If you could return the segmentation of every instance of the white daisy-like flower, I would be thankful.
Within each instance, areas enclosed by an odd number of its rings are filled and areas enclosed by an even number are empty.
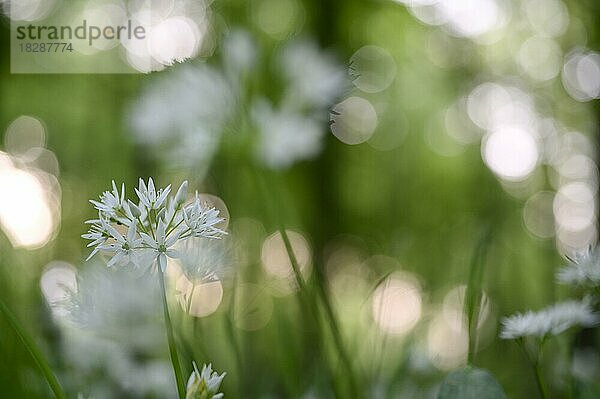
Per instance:
[[[571,285],[578,286],[595,287],[600,286],[600,250],[597,248],[592,249],[590,246],[587,250],[577,253],[572,257],[568,257],[569,261],[569,264],[560,269],[556,276],[558,282]]]
[[[196,192],[195,201],[186,205],[188,182],[184,180],[174,196],[171,195],[171,186],[161,189],[157,189],[151,177],[147,184],[140,178],[139,187],[135,190],[139,200],[138,204],[126,198],[124,184],[120,195],[113,181],[113,192],[106,192],[101,198],[102,202],[94,203],[99,213],[98,219],[85,222],[91,224],[89,232],[81,236],[91,241],[87,247],[94,247],[88,259],[100,251],[111,256],[107,264],[110,267],[117,265],[124,266],[132,266],[145,269],[156,263],[163,273],[167,265],[167,257],[174,258],[179,256],[175,245],[193,237],[203,237],[207,239],[217,239],[226,233],[216,226],[223,221],[218,210],[203,203]],[[124,237],[113,224],[128,226],[128,230]]]
[[[224,394],[218,392],[221,384],[227,373],[224,373],[220,375],[212,370],[212,365],[210,364],[203,366],[202,371],[199,371],[195,362],[193,362],[194,369],[188,380],[186,391],[186,399],[220,399],[224,397]]]
[[[502,330],[499,336],[504,339],[515,339],[529,336],[542,338],[548,335],[557,335],[575,326],[588,327],[596,325],[600,322],[600,315],[594,312],[592,306],[591,299],[586,298],[582,301],[570,300],[552,305],[537,312],[529,311],[523,314],[518,313],[506,318],[502,322]]]

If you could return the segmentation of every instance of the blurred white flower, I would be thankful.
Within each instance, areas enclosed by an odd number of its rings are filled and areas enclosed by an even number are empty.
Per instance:
[[[529,311],[523,314],[518,313],[506,318],[502,322],[502,330],[499,336],[504,339],[515,339],[530,336],[542,338],[550,334],[557,335],[575,326],[588,327],[594,326],[600,322],[600,316],[592,310],[591,299],[587,298],[581,301],[569,300],[555,304],[537,312]]]
[[[251,116],[259,131],[259,140],[257,150],[258,157],[268,166],[276,169],[288,167],[300,160],[310,159],[319,153],[322,145],[321,141],[325,131],[324,126],[316,120],[289,109],[282,109],[276,110],[265,100],[255,102],[252,108]]]
[[[218,393],[220,385],[226,374],[224,373],[220,375],[212,370],[212,364],[204,365],[201,372],[199,371],[195,362],[193,362],[194,369],[189,379],[187,384],[186,399],[220,399],[224,397],[224,393]]]
[[[338,64],[332,54],[322,51],[314,41],[304,40],[298,40],[290,43],[283,49],[279,57],[279,63],[288,88],[285,94],[284,104],[294,103],[299,107],[307,106],[322,112],[326,115],[328,107],[331,107],[344,88],[349,85],[345,69]]]
[[[99,338],[111,340],[143,352],[153,351],[163,347],[164,333],[161,322],[161,295],[158,280],[151,275],[135,273],[130,269],[118,268],[109,269],[96,262],[92,262],[78,274],[78,288],[76,292],[70,292],[65,300],[65,307],[67,311],[65,320],[69,326],[88,332]]]
[[[90,246],[95,246],[88,259],[100,251],[111,256],[106,266],[131,266],[145,270],[156,262],[163,273],[167,264],[167,257],[178,258],[178,253],[174,245],[192,237],[203,237],[213,239],[219,239],[225,232],[215,226],[224,220],[219,216],[219,211],[201,201],[197,193],[194,201],[184,206],[184,200],[187,196],[188,182],[184,181],[173,198],[170,186],[157,190],[151,177],[147,184],[140,178],[139,188],[135,190],[139,198],[138,205],[124,198],[125,185],[122,186],[123,195],[115,194],[105,193],[100,197],[100,201],[92,201],[99,213],[99,219],[86,222],[91,224],[89,232],[81,236],[91,241]],[[121,225],[129,226],[125,237],[117,229]]]
[[[204,173],[217,149],[228,122],[239,117],[245,120],[246,115],[233,115],[232,109],[245,114],[245,110],[235,104],[244,102],[244,108],[250,109],[250,117],[258,134],[254,144],[258,159],[271,168],[285,168],[298,161],[312,158],[319,153],[325,133],[329,109],[344,89],[349,86],[345,68],[337,64],[332,54],[322,51],[315,42],[307,40],[296,40],[288,42],[274,57],[275,75],[269,78],[283,83],[283,90],[277,103],[266,102],[267,93],[247,89],[244,85],[261,78],[251,75],[255,61],[259,54],[256,45],[249,33],[241,30],[234,30],[224,38],[219,71],[205,64],[190,64],[171,70],[162,78],[152,83],[131,110],[129,119],[136,137],[141,144],[161,149],[157,153],[162,154],[170,166],[194,168],[196,172]],[[256,73],[265,72],[256,67]]]
[[[223,239],[217,240],[202,237],[188,239],[179,246],[179,256],[178,260],[183,272],[190,281],[194,283],[198,283],[219,280],[223,279],[232,261],[228,239]]]
[[[600,286],[600,250],[597,248],[589,248],[585,251],[577,253],[571,258],[569,258],[569,264],[560,269],[557,274],[557,279],[560,283],[573,285],[576,286],[582,286],[595,287]]]
[[[135,137],[142,145],[162,148],[158,153],[166,164],[176,167],[203,167],[210,161],[218,146],[224,126],[229,119],[233,103],[232,89],[223,74],[206,64],[185,64],[170,70],[147,87],[129,112],[129,122]]]

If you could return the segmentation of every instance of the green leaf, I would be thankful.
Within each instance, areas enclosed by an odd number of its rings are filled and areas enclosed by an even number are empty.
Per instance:
[[[468,364],[473,364],[476,349],[477,339],[477,329],[479,322],[479,318],[482,306],[483,293],[482,289],[484,269],[487,253],[492,237],[492,230],[487,228],[487,231],[481,236],[473,253],[471,261],[469,278],[465,294],[464,304],[467,317],[467,322],[469,339],[468,350]]]
[[[452,372],[446,378],[442,384],[438,393],[437,399],[506,399],[506,396],[501,386],[488,371],[470,367]]]

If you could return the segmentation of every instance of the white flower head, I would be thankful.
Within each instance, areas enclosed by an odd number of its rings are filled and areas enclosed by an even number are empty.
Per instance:
[[[589,247],[587,250],[577,253],[572,257],[568,257],[569,264],[561,268],[558,272],[556,277],[560,283],[578,286],[595,287],[600,286],[600,249]]]
[[[552,305],[537,312],[529,311],[523,314],[516,314],[506,318],[502,322],[503,327],[499,337],[505,339],[515,339],[529,336],[542,338],[548,335],[557,335],[575,326],[588,327],[597,325],[600,321],[600,315],[594,313],[590,297],[586,298],[581,301],[569,300]]]
[[[175,248],[177,244],[193,237],[203,237],[207,239],[216,239],[227,233],[216,226],[223,221],[218,210],[203,203],[197,193],[194,201],[188,205],[184,205],[187,194],[188,181],[183,181],[175,196],[171,196],[171,185],[157,190],[151,177],[147,183],[140,179],[139,186],[135,191],[139,200],[139,206],[125,197],[125,186],[123,185],[120,195],[113,181],[113,192],[105,192],[101,197],[102,202],[93,201],[99,213],[98,219],[85,222],[91,225],[88,233],[81,236],[91,241],[87,247],[94,247],[88,259],[100,251],[111,256],[106,266],[132,266],[136,268],[146,269],[156,263],[163,273],[167,265],[167,258],[176,258],[180,255]],[[119,225],[128,227],[126,235],[119,232]]]
[[[183,209],[183,217],[192,237],[220,238],[225,232],[218,228],[217,225],[223,221],[224,219],[219,216],[219,210],[204,203],[199,197],[198,193],[196,193],[195,201]]]
[[[210,364],[203,366],[202,371],[199,371],[195,362],[193,362],[194,369],[188,380],[186,392],[186,399],[220,399],[224,397],[224,394],[218,392],[221,384],[226,374],[224,373],[220,375],[212,370],[212,365]]]

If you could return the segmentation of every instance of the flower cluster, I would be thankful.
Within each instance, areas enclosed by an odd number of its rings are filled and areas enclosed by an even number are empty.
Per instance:
[[[588,297],[581,301],[570,300],[558,303],[541,310],[537,312],[529,311],[523,314],[518,313],[506,318],[502,322],[503,327],[499,337],[505,339],[515,339],[529,336],[542,338],[550,334],[557,335],[574,326],[590,327],[596,325],[600,322],[600,316],[593,311],[591,300]]]
[[[218,393],[220,385],[226,374],[224,373],[220,375],[212,370],[212,364],[204,365],[201,372],[199,371],[195,362],[193,362],[194,371],[191,374],[187,384],[186,395],[186,399],[220,399],[224,397],[224,393]]]
[[[125,187],[123,183],[120,193],[114,181],[112,183],[112,191],[107,191],[102,194],[99,201],[90,201],[98,211],[98,219],[86,221],[91,225],[87,234],[81,236],[92,241],[87,245],[94,248],[87,260],[100,251],[108,253],[111,257],[106,266],[133,266],[139,268],[148,268],[156,262],[162,271],[166,269],[167,257],[174,258],[180,257],[175,245],[192,237],[219,238],[226,233],[217,227],[222,220],[218,210],[203,203],[197,193],[193,201],[187,202],[188,181],[184,181],[174,196],[171,195],[171,186],[157,190],[151,177],[147,184],[140,178],[139,186],[135,191],[139,200],[136,204],[125,197]]]
[[[600,250],[590,248],[585,251],[575,254],[575,256],[569,259],[569,264],[560,269],[557,275],[557,279],[560,283],[578,286],[596,287],[600,286]]]

